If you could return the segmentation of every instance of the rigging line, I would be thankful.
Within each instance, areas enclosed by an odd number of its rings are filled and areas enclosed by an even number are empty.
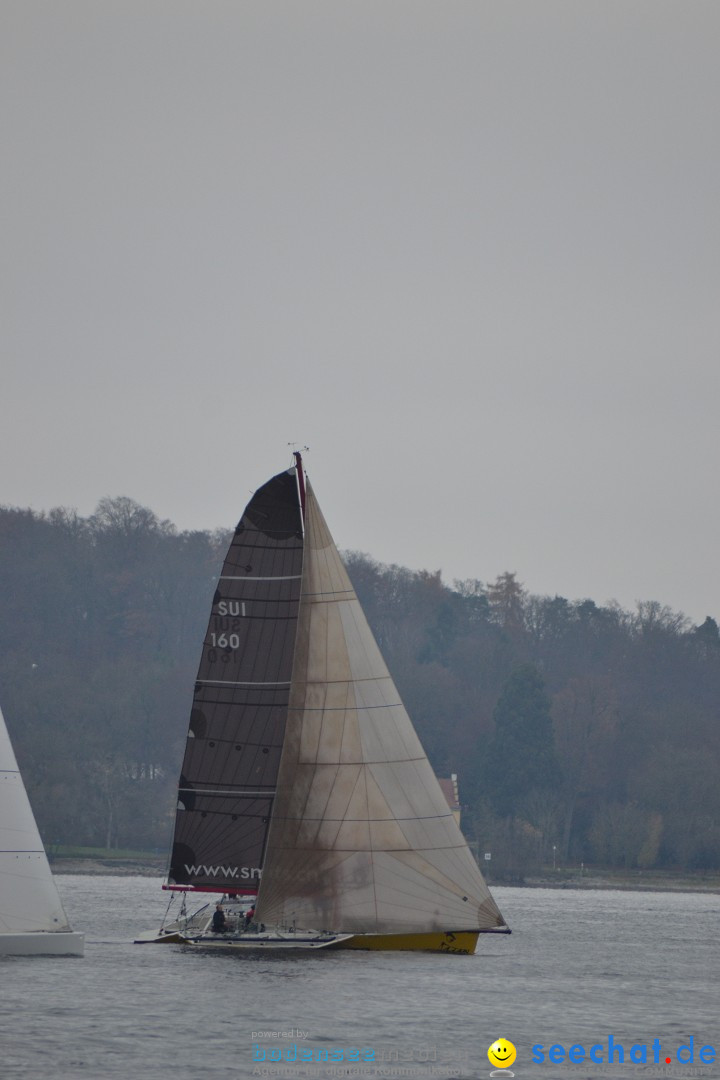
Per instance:
[[[349,679],[324,679],[306,680],[308,685],[313,685],[317,683],[332,685],[347,685],[367,682],[376,683],[393,681],[389,673],[382,675],[372,675],[364,677],[360,676],[355,676]]]
[[[250,740],[245,740],[241,745],[245,751],[256,750],[266,747],[269,749],[282,750],[283,742],[275,742],[270,738],[258,741]],[[237,745],[241,743],[238,737],[229,738],[223,736],[205,735],[200,737],[195,736],[198,744],[204,741],[212,741],[220,744]]]
[[[297,610],[292,612],[293,608],[297,609],[300,602],[300,597],[281,597],[258,596],[253,592],[238,589],[233,595],[225,595],[215,602],[218,605],[222,603],[240,605],[247,605],[245,614],[242,610],[221,612],[216,610],[212,610],[210,619],[236,619],[249,620],[253,618],[278,619],[297,618]],[[269,610],[273,605],[277,607],[284,606],[292,611],[291,615],[273,614]],[[265,613],[258,615],[254,615],[247,609],[253,606]]]
[[[371,876],[373,893],[373,902],[376,925],[379,919],[377,885],[377,875],[375,867],[375,853],[372,841],[372,831],[368,830],[369,835],[370,847]],[[370,800],[368,792],[367,771],[363,769],[362,774],[365,786],[365,792],[366,804],[369,808]]]
[[[342,590],[332,590],[316,592],[305,592],[301,593],[302,598],[307,599],[311,599],[315,597],[323,597],[346,596],[355,597],[355,589]]]
[[[333,711],[369,711],[378,709],[404,707],[402,702],[386,703],[378,705],[340,706],[327,706],[319,707],[299,706],[295,707],[304,712],[319,712],[323,713]]]
[[[268,693],[276,695],[278,705],[284,704],[289,697],[290,682],[273,688],[273,685],[253,689],[251,685],[247,687],[256,697],[240,700],[236,697],[237,689],[227,690],[222,688],[222,684],[216,688],[219,695],[231,695],[216,697],[205,696],[202,703],[209,707],[214,706],[225,708],[237,706],[246,706],[252,708],[272,708],[275,697],[268,701],[266,696]],[[203,683],[202,678],[196,679],[196,683]],[[205,687],[205,693],[209,694],[210,687]],[[231,682],[229,686],[235,686]]]
[[[354,823],[375,823],[402,822],[437,821],[452,817],[452,813],[446,814],[401,817],[395,816],[379,818],[321,817],[308,817],[304,815],[291,817],[287,815],[274,815],[274,817],[287,821],[318,822],[324,823],[329,821]],[[463,844],[446,844],[436,847],[421,848],[423,850],[446,850],[463,849],[466,845],[463,837]],[[380,850],[413,850],[408,848],[384,849]]]
[[[196,682],[203,685],[220,685],[244,687],[260,686],[261,687],[289,687],[291,684],[289,680],[285,681],[271,682],[257,682],[244,680],[238,681],[211,679],[197,679]]]
[[[190,793],[198,795],[205,795],[238,798],[255,798],[272,799],[276,792],[276,788],[257,791],[250,791],[239,788],[232,790],[204,789],[183,787],[178,789],[178,793]]]
[[[312,603],[318,605],[322,604],[326,605],[337,604],[351,604],[358,599],[353,593],[344,594],[334,593],[336,594],[301,594],[300,600],[308,600]]]
[[[364,818],[349,818],[347,815],[347,809],[350,805],[359,786],[365,777],[364,770],[359,770],[353,786],[352,790],[347,797],[342,817],[328,817],[325,811],[333,795],[337,798],[335,781],[327,798],[322,814],[322,818],[308,818],[303,812],[303,821],[319,821],[323,826],[328,822],[336,822],[338,825],[338,830],[329,846],[334,847],[334,842],[341,828],[345,822],[358,823],[364,823],[370,819]],[[337,779],[337,773],[335,779]]]
[[[270,614],[222,615],[213,611],[212,618],[241,619],[245,622],[262,621],[273,622],[293,621],[297,619],[297,614],[283,615]],[[236,603],[253,603],[257,605],[282,604],[298,604],[298,599],[259,599],[255,597],[236,597],[230,598],[224,597],[225,602]],[[213,646],[221,649],[226,647],[220,646]],[[212,632],[210,625],[207,632]]]
[[[231,555],[236,556],[239,549],[244,548],[250,552],[270,552],[275,554],[293,553],[304,550],[302,542],[286,547],[280,547],[278,539],[273,544],[253,543],[246,542],[253,536],[268,535],[259,533],[260,531],[249,526],[245,526],[242,532],[235,534],[226,558]],[[235,541],[238,537],[247,537],[243,540],[239,540],[236,545]],[[282,530],[268,530],[280,534]]]
[[[255,673],[260,674],[286,673],[292,675],[292,665],[297,635],[297,612],[294,619],[289,617],[283,620],[277,619],[274,624],[269,626],[270,634],[270,640],[266,663],[263,670],[259,666],[255,666]],[[278,662],[271,662],[270,657],[275,655],[278,648],[282,659]]]
[[[335,761],[321,761],[305,762],[305,764],[312,764],[319,768],[337,768],[341,766],[356,767],[361,770],[366,766],[381,765],[393,766],[417,763],[426,760],[423,758],[399,757],[388,760],[387,758],[367,760],[363,759]],[[429,815],[427,819],[452,816],[451,810],[449,814]],[[276,750],[280,747],[276,744],[270,744],[271,748]],[[234,740],[221,740],[216,741],[232,742]],[[265,744],[254,744],[260,746]]]
[[[251,576],[243,575],[241,576],[221,575],[219,580],[248,581],[256,582],[267,581],[282,581],[299,580],[302,576],[300,573],[294,575],[272,576]]]
[[[194,703],[209,712],[214,709],[222,709],[226,710],[235,706],[239,709],[255,710],[256,714],[263,710],[278,711],[286,709],[288,705],[288,695],[279,700],[274,698],[269,701],[238,701],[233,698],[227,700],[205,696],[194,698]],[[244,716],[241,722],[246,723],[251,722]],[[267,693],[268,691],[259,690],[258,694]]]

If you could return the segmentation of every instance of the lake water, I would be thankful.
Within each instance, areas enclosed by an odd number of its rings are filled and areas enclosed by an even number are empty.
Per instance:
[[[57,881],[74,927],[86,933],[86,958],[0,958],[0,1080],[205,1080],[243,1080],[255,1076],[326,1078],[435,1077],[463,1080],[491,1075],[486,1048],[500,1036],[516,1045],[515,1077],[615,1080],[632,1076],[720,1078],[720,1065],[700,1062],[701,1047],[715,1046],[720,1063],[720,896],[705,894],[606,892],[497,888],[493,890],[514,934],[482,939],[474,957],[421,954],[344,952],[285,957],[198,954],[175,946],[133,945],[135,933],[160,925],[166,902],[159,880],[143,877],[60,876]],[[270,1063],[273,1047],[293,1056],[292,1046],[312,1052],[334,1049],[342,1063]],[[548,1062],[551,1045],[593,1047],[600,1062]],[[609,1037],[624,1047],[625,1062],[607,1063]],[[252,1036],[252,1032],[307,1031],[306,1039]],[[693,1037],[693,1063],[680,1064],[676,1051]],[[352,1048],[374,1052],[373,1062],[348,1060]],[[532,1047],[543,1045],[544,1063],[532,1061]],[[253,1042],[266,1055],[265,1063],[253,1062]],[[653,1063],[653,1040],[660,1039],[660,1064]]]

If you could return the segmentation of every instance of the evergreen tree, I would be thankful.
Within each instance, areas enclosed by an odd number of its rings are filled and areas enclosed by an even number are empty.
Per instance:
[[[495,731],[489,742],[484,769],[486,792],[495,811],[502,816],[508,816],[516,812],[532,793],[550,790],[559,784],[559,770],[555,755],[550,703],[542,677],[534,665],[524,664],[514,670],[506,682],[493,713]]]

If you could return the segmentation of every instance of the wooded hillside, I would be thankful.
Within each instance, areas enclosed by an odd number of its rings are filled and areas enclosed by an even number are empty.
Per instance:
[[[380,565],[365,555],[350,552],[346,559],[353,583],[437,774],[458,773],[466,834],[493,851],[494,866],[515,877],[541,862],[561,861],[619,867],[718,868],[720,856],[720,633],[709,616],[699,628],[654,600],[631,612],[585,600],[533,596],[508,572],[487,586],[475,580],[446,585],[437,574]],[[214,585],[230,534],[181,533],[129,498],[104,499],[88,520],[62,508],[46,514],[0,508],[0,701],[45,842],[164,850],[168,843],[194,679]]]

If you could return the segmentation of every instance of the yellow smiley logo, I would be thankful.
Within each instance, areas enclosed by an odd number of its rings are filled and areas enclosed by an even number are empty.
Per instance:
[[[500,1038],[495,1041],[488,1049],[488,1059],[492,1065],[501,1068],[512,1066],[516,1058],[516,1048],[508,1039]]]

